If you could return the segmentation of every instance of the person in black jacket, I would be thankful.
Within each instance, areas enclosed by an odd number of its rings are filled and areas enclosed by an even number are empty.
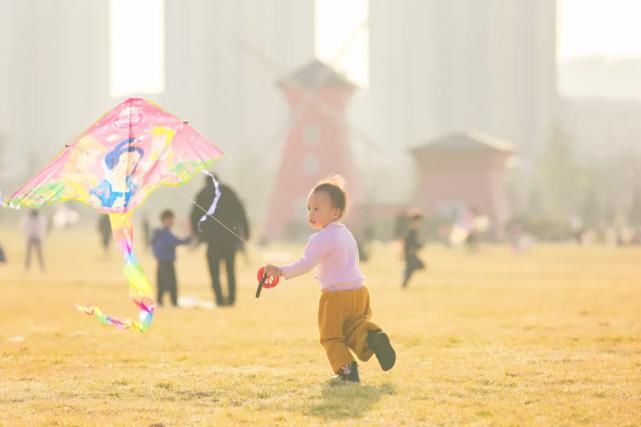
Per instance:
[[[240,238],[247,240],[250,236],[249,226],[243,205],[236,193],[226,184],[220,183],[219,188],[221,194],[212,218],[208,218],[201,224],[200,232],[198,226],[200,218],[204,215],[203,209],[207,210],[213,202],[215,195],[215,186],[210,177],[206,177],[205,187],[198,194],[191,215],[191,223],[193,232],[199,239],[207,244],[207,261],[211,277],[212,285],[215,297],[215,301],[218,306],[231,306],[235,304],[236,296],[235,254],[242,247]],[[220,276],[220,264],[224,260],[228,285],[228,290],[226,298],[222,292]]]
[[[418,232],[423,218],[420,212],[410,214],[409,219],[407,233],[404,239],[404,249],[405,267],[402,285],[403,288],[406,288],[414,271],[425,269],[425,265],[421,259],[419,259],[417,253],[423,246],[419,239]]]

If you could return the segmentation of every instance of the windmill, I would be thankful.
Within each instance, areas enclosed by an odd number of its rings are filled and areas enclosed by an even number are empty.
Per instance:
[[[242,52],[250,56],[260,65],[276,76],[286,76],[276,79],[278,87],[282,90],[289,105],[290,115],[279,127],[273,141],[268,144],[269,149],[284,137],[285,141],[274,189],[270,198],[264,236],[269,239],[297,236],[304,225],[305,198],[311,186],[332,173],[340,173],[347,178],[351,199],[357,203],[364,199],[363,186],[353,160],[350,144],[351,137],[367,145],[368,149],[380,152],[383,146],[365,132],[350,124],[345,115],[348,104],[357,87],[330,64],[314,59],[293,72],[285,74],[276,63],[246,41],[239,40],[238,46]],[[336,62],[345,52],[356,36],[366,26],[364,21],[347,39],[332,62]]]

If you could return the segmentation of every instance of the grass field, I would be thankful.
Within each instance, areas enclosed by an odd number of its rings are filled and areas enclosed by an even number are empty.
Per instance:
[[[487,246],[475,257],[457,250],[429,246],[423,254],[431,269],[417,277],[406,291],[399,289],[401,265],[393,247],[377,247],[373,261],[363,265],[372,296],[374,320],[388,330],[398,353],[397,367],[383,374],[374,360],[361,365],[361,386],[330,387],[325,384],[331,373],[317,339],[316,318],[318,287],[311,275],[266,291],[258,301],[254,297],[256,267],[265,261],[281,261],[297,254],[299,248],[278,247],[251,253],[249,264],[240,258],[240,292],[238,304],[233,310],[160,309],[150,331],[144,335],[109,328],[73,310],[73,303],[93,303],[114,314],[135,314],[134,306],[128,302],[120,257],[115,252],[108,261],[101,260],[94,232],[51,235],[47,243],[48,273],[22,272],[22,243],[14,232],[4,230],[1,237],[12,263],[0,267],[0,425],[276,425],[280,424],[391,425],[641,425],[641,250],[542,245],[527,254],[514,254],[505,246]],[[212,298],[202,250],[183,249],[177,264],[181,294]],[[151,277],[155,268],[149,254],[142,254],[145,267]]]

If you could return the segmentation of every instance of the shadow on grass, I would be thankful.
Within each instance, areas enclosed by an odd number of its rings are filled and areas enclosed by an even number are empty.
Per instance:
[[[306,408],[305,412],[310,415],[322,418],[326,420],[333,420],[347,418],[358,418],[363,417],[368,410],[381,399],[382,396],[395,394],[395,390],[392,384],[387,383],[380,386],[349,384],[334,386],[326,385],[322,390],[321,398],[312,400]]]

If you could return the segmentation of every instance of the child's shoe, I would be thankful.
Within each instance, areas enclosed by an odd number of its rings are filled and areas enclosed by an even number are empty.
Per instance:
[[[368,345],[374,352],[378,360],[381,367],[386,372],[394,366],[396,359],[396,355],[394,350],[391,345],[388,335],[382,331],[369,331],[367,338]]]
[[[360,379],[358,369],[358,364],[354,361],[342,367],[340,372],[336,375],[330,379],[330,385],[335,385],[344,384],[348,382],[360,383]]]

